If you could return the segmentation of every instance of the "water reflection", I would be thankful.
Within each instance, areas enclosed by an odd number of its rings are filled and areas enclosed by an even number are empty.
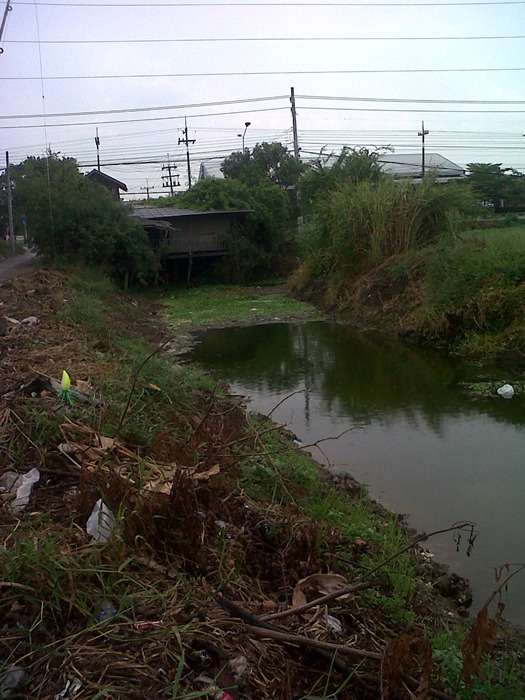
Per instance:
[[[508,561],[522,561],[525,538],[521,525],[525,479],[523,460],[525,452],[525,404],[521,398],[473,400],[458,387],[459,382],[473,379],[462,363],[439,352],[418,348],[378,334],[364,334],[334,323],[317,322],[300,325],[280,324],[210,331],[199,336],[192,358],[213,370],[232,385],[234,392],[251,396],[253,409],[268,413],[287,396],[300,390],[281,404],[272,417],[289,425],[307,444],[360,425],[363,429],[350,431],[340,439],[323,444],[323,451],[334,469],[351,472],[369,486],[371,494],[396,511],[410,514],[411,523],[420,530],[438,529],[464,519],[475,520],[481,532],[471,559],[457,553],[450,537],[432,542],[433,549],[459,572],[470,577],[476,588],[476,604],[481,604],[493,588],[492,568]],[[525,624],[525,594],[518,582],[512,589],[508,610],[514,620]]]

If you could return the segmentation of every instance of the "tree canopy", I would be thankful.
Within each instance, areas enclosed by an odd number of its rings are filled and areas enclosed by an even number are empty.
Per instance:
[[[285,189],[297,187],[301,174],[305,171],[305,165],[288,151],[287,147],[278,142],[264,142],[255,146],[251,152],[247,149],[243,152],[234,152],[223,161],[221,169],[226,179],[235,179],[250,185],[255,185],[265,180],[272,182],[281,188]]]
[[[313,161],[310,167],[301,180],[299,189],[303,211],[307,215],[315,211],[320,203],[331,194],[347,184],[354,185],[363,182],[377,183],[382,176],[381,166],[378,161],[379,153],[365,148],[353,149],[345,146],[339,155],[331,158],[324,158],[322,152],[317,160]]]
[[[15,182],[15,209],[19,218],[26,216],[28,235],[43,255],[84,261],[87,265],[105,265],[112,274],[143,280],[153,272],[155,263],[153,254],[148,245],[146,233],[140,224],[132,219],[127,208],[120,202],[115,200],[104,186],[89,179],[81,174],[75,160],[50,153],[46,158],[30,157],[12,169],[12,177]]]
[[[525,175],[512,168],[503,168],[501,163],[471,163],[467,165],[469,172],[468,181],[475,193],[483,203],[493,204],[497,208],[525,208]]]

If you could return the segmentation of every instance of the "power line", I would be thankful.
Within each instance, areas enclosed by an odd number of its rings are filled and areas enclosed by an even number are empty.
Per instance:
[[[209,77],[258,76],[291,75],[339,75],[362,74],[403,74],[446,73],[507,72],[525,71],[525,67],[496,68],[492,67],[486,68],[446,68],[438,69],[434,68],[424,69],[373,69],[331,70],[293,70],[271,71],[242,71],[220,72],[190,72],[178,73],[103,75],[65,76],[47,76],[45,81],[56,80],[79,80],[112,79],[141,79],[156,78]],[[30,76],[14,77],[0,76],[0,80],[28,81],[41,80],[38,76]]]
[[[171,110],[177,110],[202,107],[243,104],[287,99],[287,96],[281,95],[280,96],[202,103],[196,103],[185,105],[173,105],[137,108],[56,113],[46,114],[32,114],[0,115],[0,120],[72,117],[118,114],[130,114]],[[296,95],[299,99],[310,100],[337,101],[377,103],[424,104],[446,104],[483,105],[525,105],[525,100],[467,100],[445,99],[440,100],[432,99],[404,98],[381,98],[330,96]],[[324,108],[312,107],[303,105],[301,109],[342,109],[329,107]],[[478,112],[484,112],[484,110],[468,110]],[[385,110],[389,111],[401,111],[399,110]],[[489,113],[494,112],[490,109]]]
[[[275,96],[255,98],[201,103],[195,103],[183,105],[173,105],[153,107],[120,109],[93,111],[71,112],[54,113],[50,114],[16,115],[0,115],[0,119],[27,119],[38,118],[91,116],[99,114],[112,114],[133,113],[159,111],[178,109],[186,109],[216,106],[254,103],[287,99],[288,95]]]
[[[109,120],[100,120],[89,122],[70,122],[54,124],[47,124],[47,128],[87,126],[93,125],[110,124],[138,123],[171,120],[182,117],[172,116],[131,119]],[[197,118],[217,116],[226,116],[288,110],[288,105],[282,107],[264,108],[245,110],[238,110],[230,112],[216,112],[201,114],[193,114],[192,118]],[[0,126],[0,130],[11,129],[29,129],[42,128],[42,124],[16,125]]]
[[[331,111],[376,112],[411,113],[420,113],[423,111],[427,113],[454,113],[477,114],[492,114],[496,115],[503,114],[515,114],[524,113],[525,110],[486,110],[438,109],[413,109],[401,108],[397,109],[393,108],[365,107],[314,107],[301,105],[300,110]]]
[[[326,2],[195,2],[181,2],[169,3],[165,2],[133,3],[116,3],[108,2],[100,3],[70,2],[39,2],[40,6],[115,8],[128,7],[135,7],[139,8],[150,7],[176,8],[181,7],[314,7],[396,7],[400,7],[471,6],[485,6],[518,5],[525,4],[525,0],[510,0],[480,1],[476,0],[472,2],[451,1],[437,2]],[[18,5],[25,5],[34,4],[34,2],[26,2],[22,0],[17,2]]]
[[[298,98],[312,100],[346,101],[357,102],[405,103],[432,104],[469,104],[498,105],[525,104],[525,100],[480,100],[432,99],[400,98],[379,98],[357,97],[335,96],[325,96],[297,95]]]
[[[438,41],[509,40],[524,39],[525,35],[481,35],[479,36],[439,36],[371,37],[360,36],[346,37],[258,37],[210,37],[204,38],[200,37],[186,38],[124,39],[58,40],[7,40],[3,43],[17,44],[68,45],[114,44],[140,44],[163,43],[207,43],[250,42],[317,42],[330,41],[334,42],[345,41],[359,42],[376,41]]]

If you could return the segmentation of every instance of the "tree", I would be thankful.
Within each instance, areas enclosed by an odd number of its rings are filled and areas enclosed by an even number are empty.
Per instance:
[[[226,179],[237,179],[249,185],[255,185],[267,179],[283,189],[287,189],[296,187],[302,174],[305,170],[305,165],[288,151],[287,147],[278,142],[269,143],[264,142],[255,146],[252,152],[247,149],[243,152],[232,153],[221,165],[221,169]]]
[[[57,154],[50,153],[46,158],[29,157],[24,162],[13,168],[13,178],[16,182],[15,195],[15,206],[19,217],[25,214],[29,237],[37,246],[41,254],[54,258],[81,260],[89,265],[103,265],[117,275],[142,281],[154,271],[154,256],[148,245],[146,233],[140,224],[132,219],[127,208],[113,198],[109,191],[103,186],[90,180],[81,174],[75,160],[71,158],[59,158]]]
[[[312,163],[308,171],[301,179],[299,191],[303,212],[307,215],[315,211],[318,205],[332,193],[348,183],[355,185],[362,182],[370,182],[377,183],[383,175],[378,159],[380,154],[365,148],[356,149],[344,147],[338,156],[325,158],[322,152],[317,160]]]
[[[497,208],[525,208],[525,175],[512,168],[502,168],[502,163],[471,163],[467,165],[469,172],[468,182],[482,203],[491,203]]]

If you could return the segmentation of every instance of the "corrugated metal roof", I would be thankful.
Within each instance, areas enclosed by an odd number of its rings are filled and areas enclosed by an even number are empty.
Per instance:
[[[99,182],[113,185],[126,192],[128,191],[126,184],[96,169],[93,169],[85,176],[91,179],[101,181]]]
[[[221,167],[223,160],[214,159],[214,160],[203,161],[200,163],[199,174],[199,180],[207,178],[224,179],[224,175],[221,169]]]
[[[382,166],[383,171],[397,176],[408,177],[416,177],[421,176],[422,168],[422,159],[421,152],[417,154],[384,154],[379,157],[378,161]],[[426,171],[435,171],[439,177],[459,177],[465,175],[465,169],[437,153],[425,153],[425,167]]]
[[[390,154],[383,154],[378,157],[378,162],[382,167],[383,172],[394,175],[396,177],[403,177],[416,179],[421,178],[422,170],[422,156],[420,151],[419,153],[407,154],[394,153]],[[425,153],[425,168],[428,173],[433,171],[437,174],[438,178],[460,177],[465,175],[465,169],[441,155],[437,153]],[[331,154],[322,160],[323,167],[330,167],[334,165],[339,156]]]
[[[198,211],[186,209],[182,209],[168,206],[159,207],[148,205],[132,205],[132,215],[142,220],[149,220],[195,216],[206,216],[234,214],[244,213],[248,213],[252,210],[241,209],[237,210],[230,210]]]

